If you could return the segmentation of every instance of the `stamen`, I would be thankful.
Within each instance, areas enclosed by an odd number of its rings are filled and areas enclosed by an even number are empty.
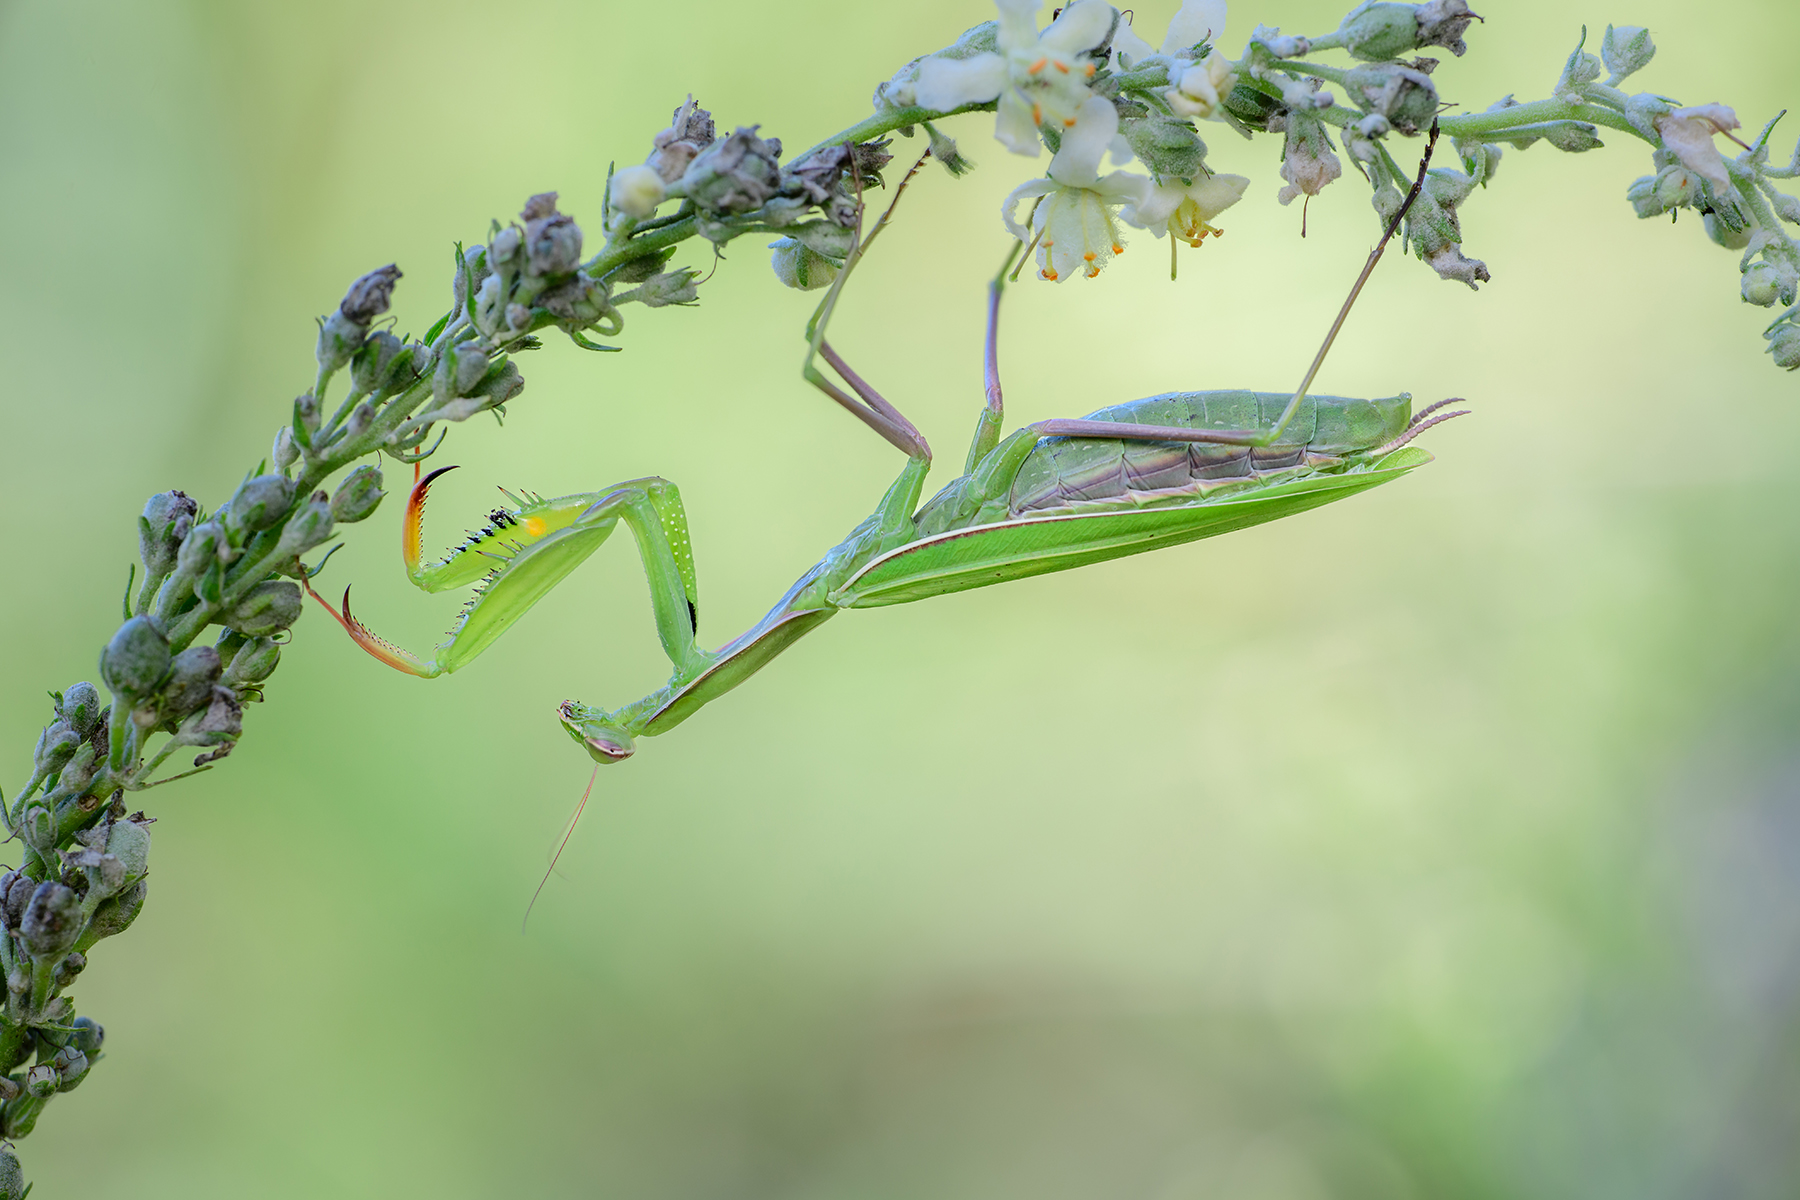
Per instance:
[[[1096,266],[1089,266],[1085,273],[1087,278],[1095,278],[1099,273],[1100,269]]]
[[[1066,128],[1072,127],[1077,123],[1077,119],[1074,117],[1071,117],[1064,119],[1063,124]]]
[[[1096,72],[1096,67],[1094,63],[1088,62],[1085,66],[1085,72],[1086,77],[1091,78]]]
[[[1096,253],[1092,251],[1089,251],[1084,254],[1084,260],[1090,263],[1094,262],[1096,258]]]
[[[1042,57],[1029,67],[1027,73],[1031,75],[1036,75],[1044,68],[1048,61],[1047,57]]]
[[[1034,102],[1032,109],[1033,120],[1035,125],[1042,125],[1043,121],[1041,105]]]
[[[1060,61],[1056,61],[1053,65],[1061,72],[1065,74],[1069,73],[1070,69],[1068,65]]]
[[[1125,249],[1122,244],[1115,243],[1111,247],[1112,252],[1115,256],[1122,255]]]
[[[1049,239],[1044,239],[1040,244],[1046,249],[1051,248],[1055,244],[1053,240]]]
[[[1045,268],[1040,270],[1040,278],[1046,281],[1056,282],[1058,278],[1058,274],[1053,269]]]

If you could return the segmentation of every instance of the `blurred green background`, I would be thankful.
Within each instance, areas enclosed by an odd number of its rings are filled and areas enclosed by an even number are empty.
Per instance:
[[[1496,277],[1476,295],[1394,255],[1376,276],[1320,384],[1333,393],[1469,397],[1477,413],[1426,438],[1441,461],[1394,487],[1284,523],[1167,553],[832,622],[743,689],[606,775],[524,935],[519,918],[589,768],[552,719],[559,698],[622,704],[664,677],[631,539],[616,540],[477,665],[431,686],[378,667],[312,611],[226,769],[145,798],[157,824],[151,904],[131,934],[103,946],[75,995],[110,1031],[107,1061],[22,1147],[40,1196],[1049,1198],[1780,1197],[1800,1179],[1800,752],[1795,381],[1770,367],[1734,266],[1689,220],[1637,222],[1623,197],[1649,153],[1612,134],[1590,155],[1509,151],[1494,188],[1467,206],[1467,247]],[[445,303],[451,248],[548,188],[595,233],[608,160],[637,161],[684,93],[797,149],[864,115],[874,83],[990,14],[978,0],[899,4],[308,2],[0,0],[0,474],[11,542],[0,600],[0,721],[14,787],[54,687],[88,677],[116,617],[142,498],[168,486],[221,502],[311,379],[312,322],[360,271],[397,259],[401,327],[421,331]],[[559,494],[659,472],[684,489],[702,578],[704,639],[725,641],[874,505],[899,458],[797,379],[807,298],[776,287],[759,242],[745,238],[690,310],[629,310],[624,355],[586,356],[559,342],[522,362],[530,385],[506,424],[457,428],[427,542],[446,546],[509,486]],[[1002,346],[1011,424],[1184,386],[1292,386],[1374,235],[1359,179],[1328,189],[1309,215],[1274,204],[1279,143],[1208,127],[1216,166],[1254,176],[1252,192],[1170,286],[1163,244],[1144,236],[1099,281],[1013,289]],[[956,472],[979,401],[982,283],[1004,249],[998,199],[1037,167],[1003,153],[980,115],[952,127],[981,169],[962,182],[929,171],[847,296],[834,339],[935,441],[941,482]],[[1750,128],[1799,97],[1800,10],[1775,0],[1594,6],[1492,0],[1439,87],[1467,106],[1546,94],[1584,21],[1649,24],[1662,50],[1641,86],[1736,107]],[[330,568],[382,632],[422,649],[460,601],[414,593],[398,568],[399,489]],[[1333,28],[1342,9],[1293,0],[1235,8],[1229,45],[1260,21],[1301,33]],[[1174,4],[1137,11],[1155,42]]]

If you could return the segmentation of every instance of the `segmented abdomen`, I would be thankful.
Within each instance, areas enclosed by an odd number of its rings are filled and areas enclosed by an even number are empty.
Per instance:
[[[1278,443],[1261,449],[1204,443],[1140,442],[1091,438],[1047,438],[1037,444],[1016,475],[1007,507],[1012,515],[1066,508],[1125,508],[1177,502],[1186,497],[1213,495],[1276,483],[1308,473],[1342,470],[1348,456],[1371,450],[1404,432],[1410,413],[1410,396],[1376,400],[1308,396]],[[1089,420],[1184,428],[1253,430],[1272,428],[1291,396],[1237,390],[1162,394],[1093,412]]]

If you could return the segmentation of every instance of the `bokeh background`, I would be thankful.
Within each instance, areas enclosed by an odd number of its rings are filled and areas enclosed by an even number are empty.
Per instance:
[[[1784,1197],[1800,1186],[1800,747],[1796,382],[1770,367],[1734,266],[1691,220],[1638,222],[1623,200],[1648,151],[1614,134],[1603,151],[1509,153],[1493,189],[1467,205],[1467,247],[1496,277],[1476,295],[1396,255],[1383,264],[1320,384],[1328,392],[1468,397],[1478,413],[1427,438],[1440,462],[1395,486],[1295,520],[1166,553],[832,622],[747,686],[604,776],[525,933],[520,916],[589,769],[551,717],[564,695],[617,705],[664,676],[631,539],[617,539],[477,665],[430,685],[378,667],[312,611],[225,769],[144,798],[156,817],[152,900],[133,931],[99,950],[75,995],[110,1030],[107,1059],[21,1149],[42,1196],[504,1196],[1238,1200],[1440,1197]],[[980,0],[871,4],[339,2],[0,1],[0,470],[8,544],[0,579],[0,726],[14,787],[54,687],[87,677],[116,619],[142,498],[168,486],[221,502],[311,379],[312,322],[360,271],[397,259],[401,327],[420,331],[444,306],[452,245],[546,189],[595,230],[608,160],[637,161],[683,94],[799,148],[864,115],[875,82],[989,15]],[[446,546],[510,485],[554,495],[657,472],[681,484],[694,527],[707,640],[731,637],[874,504],[899,459],[797,378],[808,298],[777,287],[758,241],[744,239],[690,310],[632,311],[617,357],[548,346],[506,424],[457,427],[427,540]],[[1292,386],[1374,236],[1360,180],[1338,183],[1302,214],[1276,205],[1278,144],[1214,128],[1214,164],[1257,181],[1175,285],[1147,235],[1098,281],[1012,290],[1002,349],[1012,423],[1179,387]],[[1004,250],[997,202],[1035,167],[1003,152],[979,115],[951,127],[981,169],[960,182],[931,169],[852,288],[833,339],[921,425],[954,475],[979,404],[982,283]],[[1775,0],[1590,6],[1493,0],[1439,86],[1468,107],[1547,93],[1584,22],[1649,24],[1662,50],[1641,86],[1736,106],[1751,129],[1800,95],[1792,60],[1800,10]],[[329,569],[390,637],[428,646],[459,601],[414,593],[398,567],[399,489]],[[1229,44],[1258,22],[1321,33],[1342,11],[1314,0],[1237,4]],[[1154,42],[1174,4],[1138,9]]]

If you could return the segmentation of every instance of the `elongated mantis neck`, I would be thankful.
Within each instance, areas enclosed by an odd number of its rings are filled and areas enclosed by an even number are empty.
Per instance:
[[[1390,221],[1382,237],[1369,256],[1303,379],[1271,432],[1266,436],[1265,445],[1277,442],[1299,409],[1360,294],[1383,255],[1386,246],[1396,233],[1421,192],[1440,131],[1438,122],[1434,119],[1415,180],[1403,203]]]

